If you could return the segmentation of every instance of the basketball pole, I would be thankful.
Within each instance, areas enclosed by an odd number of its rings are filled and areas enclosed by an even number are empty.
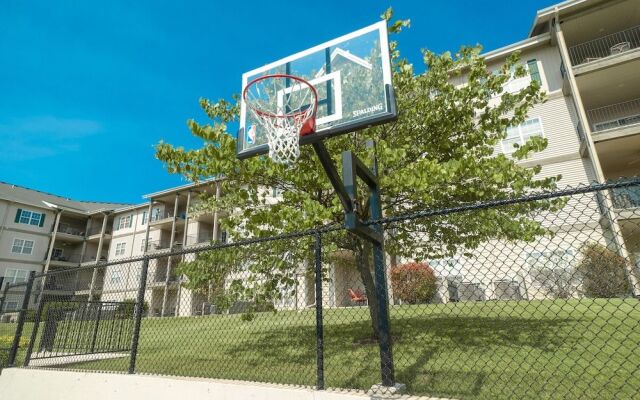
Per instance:
[[[396,386],[390,331],[388,293],[385,265],[384,244],[384,231],[382,225],[376,224],[372,227],[363,223],[357,215],[358,177],[367,185],[369,192],[369,212],[372,220],[376,221],[382,218],[381,200],[377,176],[377,158],[375,154],[372,169],[368,168],[352,151],[346,151],[342,153],[343,180],[342,181],[333,163],[323,142],[319,141],[312,144],[324,169],[342,204],[345,212],[345,225],[346,229],[372,244],[373,250],[374,277],[376,296],[378,307],[377,321],[374,321],[378,327],[382,386],[392,387]],[[373,141],[368,141],[366,147],[374,147]]]

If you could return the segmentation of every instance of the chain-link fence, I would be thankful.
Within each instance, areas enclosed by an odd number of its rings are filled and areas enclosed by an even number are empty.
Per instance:
[[[202,377],[365,390],[384,382],[378,391],[400,382],[410,394],[452,398],[634,398],[640,390],[640,274],[640,179],[507,199],[419,212],[366,223],[385,232],[384,250],[337,225],[280,236],[184,248],[179,251],[151,250],[145,257],[36,275],[21,290],[33,289],[23,313],[8,311],[6,299],[0,332],[14,333],[19,323],[4,322],[8,314],[23,321],[21,345],[14,351],[17,364],[41,367]]]

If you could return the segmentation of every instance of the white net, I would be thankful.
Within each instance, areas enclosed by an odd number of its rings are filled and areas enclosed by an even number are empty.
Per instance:
[[[269,156],[275,163],[290,164],[296,161],[300,155],[299,142],[300,135],[313,126],[317,104],[317,94],[309,83],[299,78],[282,75],[271,75],[262,77],[248,85],[243,94],[246,103],[253,117],[266,133],[269,146]]]

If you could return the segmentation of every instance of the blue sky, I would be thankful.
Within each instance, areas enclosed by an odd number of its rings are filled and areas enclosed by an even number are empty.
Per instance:
[[[111,1],[107,2],[34,0],[29,2],[5,1],[0,7],[0,180],[82,200],[140,202],[143,194],[186,183],[178,176],[168,175],[154,156],[153,145],[161,140],[191,148],[199,146],[199,141],[191,135],[185,124],[189,118],[207,122],[198,104],[198,98],[229,98],[240,90],[242,72],[373,23],[387,7],[393,6],[397,17],[412,19],[412,28],[396,37],[403,55],[416,64],[420,63],[420,48],[428,48],[438,52],[457,49],[460,45],[480,43],[489,50],[526,38],[536,11],[556,1],[470,0],[393,1],[361,0],[313,2],[295,1],[266,2],[240,1]]]

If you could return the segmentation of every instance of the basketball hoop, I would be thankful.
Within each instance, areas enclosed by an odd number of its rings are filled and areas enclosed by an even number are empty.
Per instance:
[[[266,131],[269,147],[269,156],[275,163],[290,164],[296,161],[300,154],[298,137],[314,133],[318,99],[316,90],[310,83],[303,79],[292,75],[280,74],[273,74],[259,77],[248,83],[243,92],[243,100],[261,127]]]

